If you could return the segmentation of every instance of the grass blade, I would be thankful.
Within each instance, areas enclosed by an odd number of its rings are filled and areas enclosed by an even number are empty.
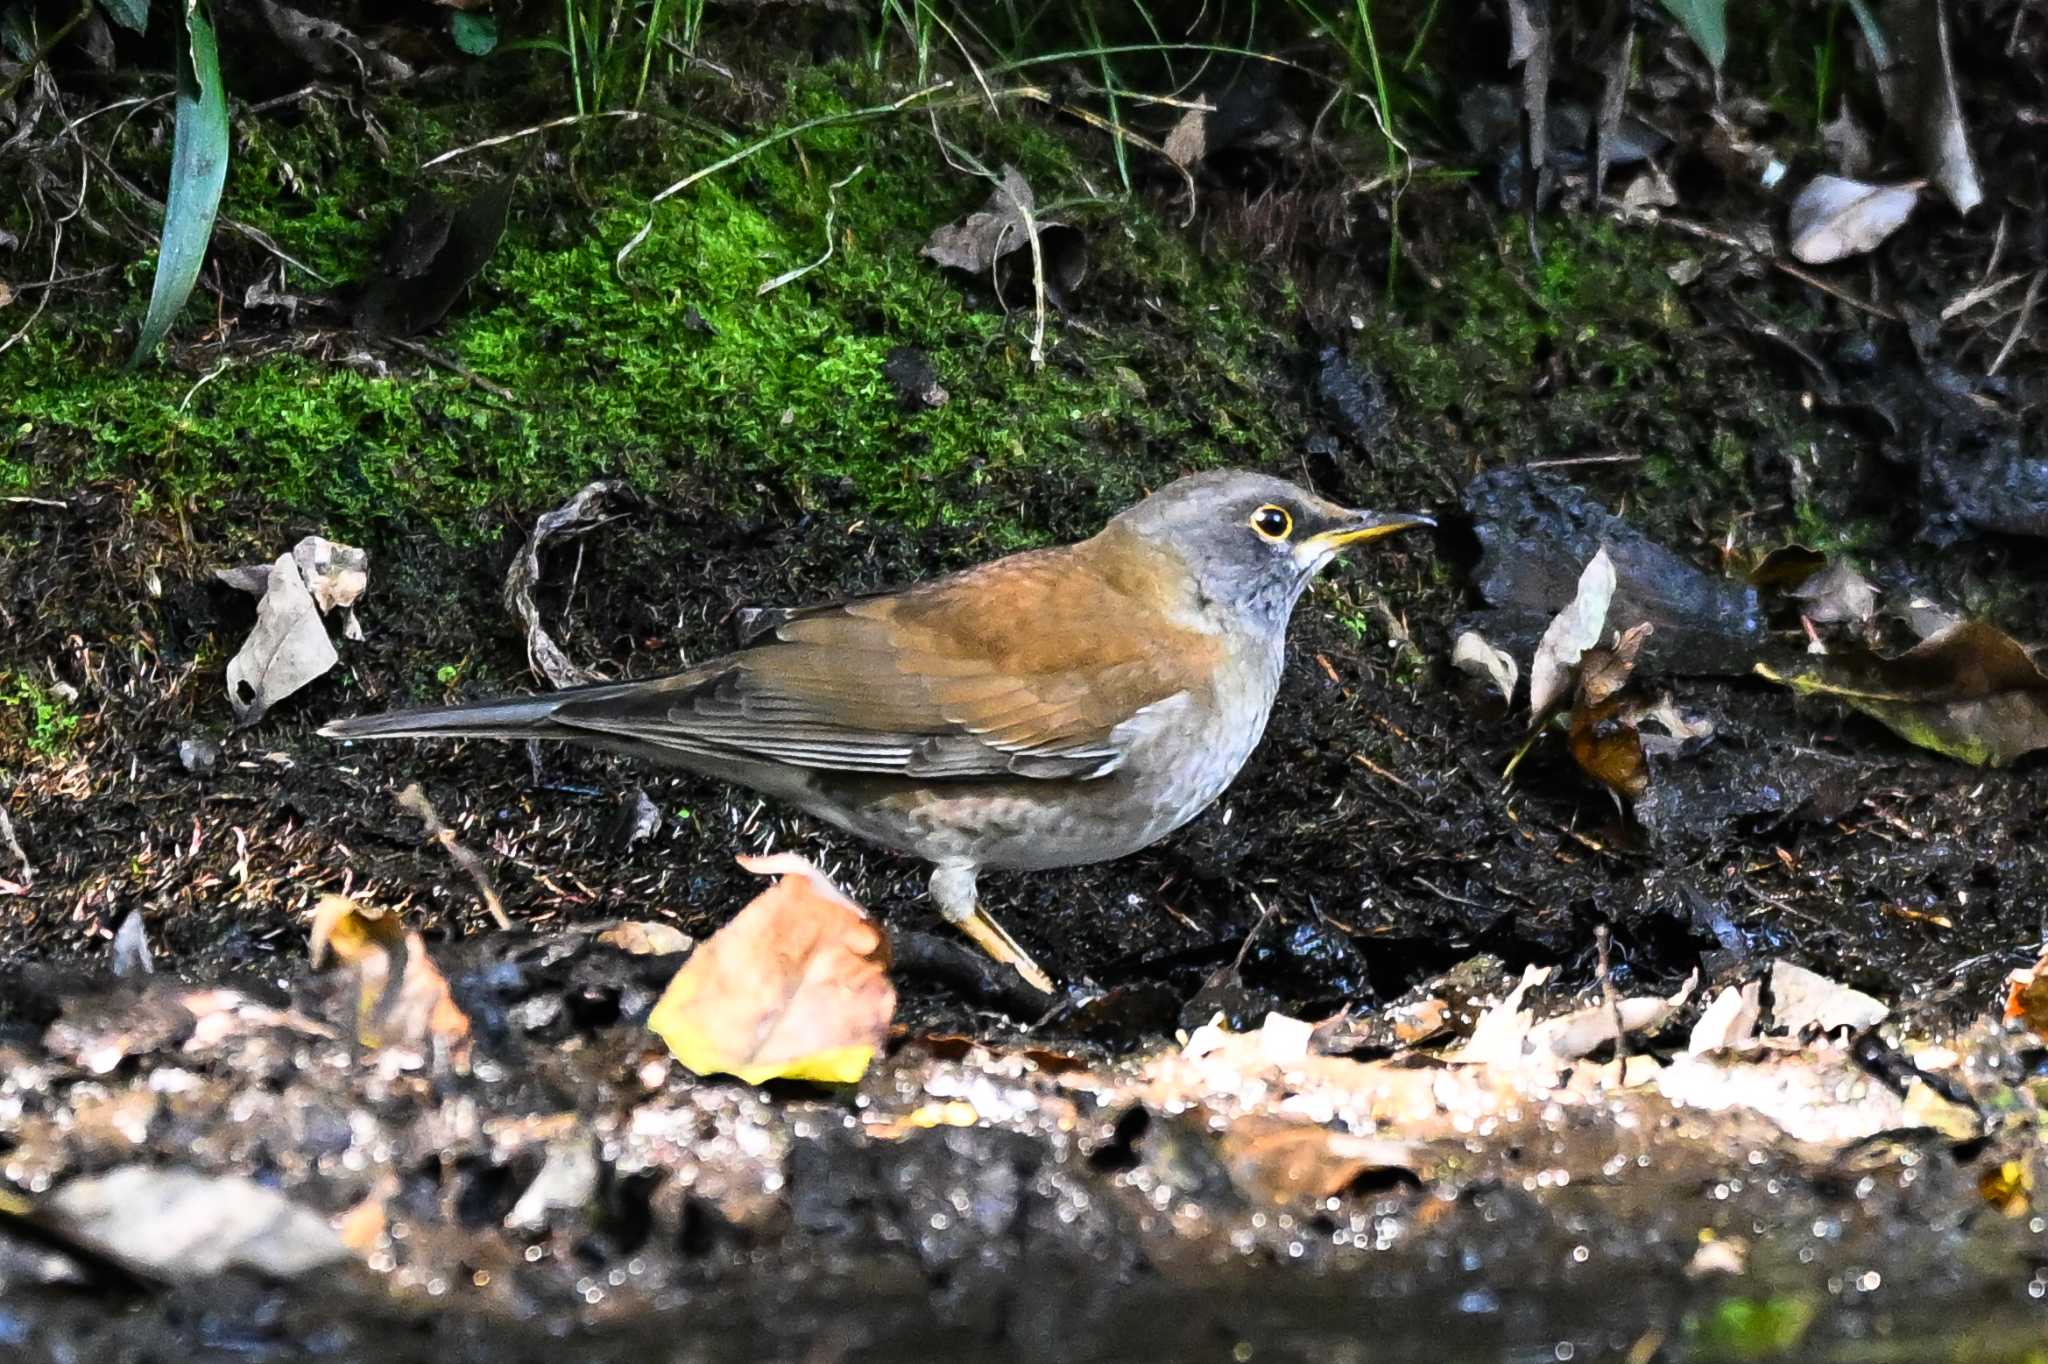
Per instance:
[[[151,299],[131,363],[138,363],[155,350],[189,297],[205,257],[225,180],[229,150],[228,113],[214,30],[198,0],[190,0],[185,26],[187,41],[181,44],[172,164],[159,254]]]

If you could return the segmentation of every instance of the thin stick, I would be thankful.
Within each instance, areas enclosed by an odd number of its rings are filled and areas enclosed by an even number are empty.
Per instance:
[[[922,87],[892,102],[839,114],[823,115],[794,124],[755,140],[729,155],[688,175],[656,194],[649,202],[650,209],[706,178],[742,162],[764,150],[818,128],[868,121],[895,113],[919,101],[953,88],[954,82],[948,79]],[[642,244],[655,225],[651,211],[648,219],[615,256],[615,269],[622,268],[627,257]]]
[[[1601,924],[1595,926],[1595,939],[1598,956],[1598,976],[1604,1000],[1613,1025],[1616,1056],[1622,1084],[1627,1082],[1627,1063],[1629,1056],[1618,997],[1613,987],[1610,966],[1611,933],[1607,925]]]
[[[415,341],[405,338],[390,338],[392,343],[433,365],[454,374],[490,394],[516,406],[521,404],[518,395],[506,388],[477,374],[457,360],[439,353]]]
[[[427,838],[444,846],[457,863],[473,880],[488,912],[500,930],[511,931],[512,924],[480,858],[457,840],[453,830],[445,826],[418,784],[414,783],[405,788],[396,798],[400,807],[423,821]]]
[[[456,158],[556,129],[601,119],[612,118],[635,121],[648,116],[636,110],[612,110],[586,114],[568,115],[450,150],[431,158],[419,167],[422,171]]]
[[[1987,369],[1987,374],[1995,376],[2009,357],[2021,337],[2025,332],[2043,288],[2044,279],[2048,279],[2048,270],[2036,271],[2021,305],[2019,316],[2001,349]]]

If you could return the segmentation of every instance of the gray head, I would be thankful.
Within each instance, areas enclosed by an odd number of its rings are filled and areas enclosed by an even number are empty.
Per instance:
[[[1435,524],[1428,516],[1415,513],[1385,514],[1347,509],[1276,477],[1247,471],[1217,471],[1179,478],[1116,517],[1112,523],[1174,552],[1187,566],[1206,602],[1234,609],[1262,628],[1284,627],[1303,589],[1346,547],[1414,526]]]

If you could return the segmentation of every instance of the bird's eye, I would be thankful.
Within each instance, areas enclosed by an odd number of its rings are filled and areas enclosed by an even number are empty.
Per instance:
[[[1278,505],[1268,504],[1259,508],[1252,514],[1249,524],[1262,537],[1271,541],[1282,541],[1288,538],[1293,528],[1292,518],[1288,511]]]

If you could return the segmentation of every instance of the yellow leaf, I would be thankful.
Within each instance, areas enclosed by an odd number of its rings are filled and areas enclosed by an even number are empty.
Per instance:
[[[782,877],[693,953],[669,984],[647,1021],[678,1061],[699,1075],[731,1074],[752,1085],[779,1078],[850,1084],[862,1076],[883,1042],[894,1010],[895,993],[887,975],[888,953],[885,935],[829,879],[799,856],[738,859],[749,871]]]

